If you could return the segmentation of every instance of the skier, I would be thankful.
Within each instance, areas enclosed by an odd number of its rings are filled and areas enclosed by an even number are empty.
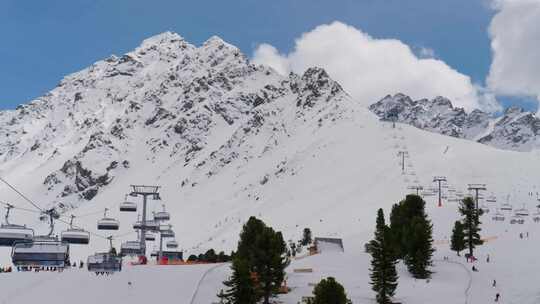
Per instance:
[[[472,269],[473,272],[478,272],[478,270],[473,264]]]
[[[523,233],[520,233],[519,235],[520,239],[523,239]]]
[[[494,278],[492,285],[492,287],[496,287],[496,281]]]
[[[488,253],[486,260],[487,263],[491,262],[490,261],[490,257]]]
[[[497,293],[495,298],[495,302],[498,302],[500,298],[500,294],[498,293]]]

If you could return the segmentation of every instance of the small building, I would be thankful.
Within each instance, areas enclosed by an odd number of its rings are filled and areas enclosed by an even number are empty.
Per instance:
[[[327,251],[333,252],[337,251],[340,252],[344,252],[344,248],[342,239],[340,238],[317,237],[316,237],[315,236],[314,243],[314,248],[318,253]]]

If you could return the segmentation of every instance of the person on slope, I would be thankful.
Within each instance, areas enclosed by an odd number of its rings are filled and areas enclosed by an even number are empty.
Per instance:
[[[496,281],[494,278],[492,285],[492,287],[496,287]]]
[[[498,302],[500,298],[500,294],[498,293],[496,293],[495,300],[495,302]]]

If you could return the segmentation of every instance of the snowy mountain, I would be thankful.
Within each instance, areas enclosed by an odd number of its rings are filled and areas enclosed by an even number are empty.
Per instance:
[[[414,100],[403,94],[397,94],[393,96],[389,95],[370,106],[370,110],[381,118],[389,120],[394,119],[398,122],[406,123],[425,130],[455,137],[468,139],[503,149],[522,151],[529,151],[540,147],[540,118],[536,117],[534,113],[527,112],[517,107],[508,108],[500,117],[494,118],[489,114],[476,109],[467,114],[462,108],[453,107],[451,101],[443,97],[437,97],[431,100],[426,99]]]
[[[137,238],[131,226],[137,215],[118,212],[118,207],[132,184],[160,185],[161,201],[149,200],[150,211],[161,210],[161,204],[166,204],[178,242],[186,255],[202,253],[209,248],[228,251],[235,248],[242,225],[253,214],[292,240],[300,239],[303,227],[310,227],[314,236],[343,237],[345,255],[318,256],[296,260],[288,270],[292,292],[279,298],[285,303],[296,303],[311,292],[310,284],[331,274],[345,285],[354,303],[372,303],[374,295],[369,288],[369,257],[362,247],[372,236],[378,207],[388,215],[392,206],[419,184],[426,190],[427,211],[434,225],[435,254],[434,277],[429,283],[411,278],[403,265],[399,265],[400,283],[396,297],[402,303],[456,303],[456,298],[473,303],[493,303],[491,279],[498,278],[503,297],[516,299],[516,303],[537,303],[536,269],[537,235],[532,232],[530,241],[516,238],[519,232],[536,230],[537,224],[528,216],[524,225],[509,225],[510,212],[504,222],[491,221],[491,214],[504,202],[535,212],[540,174],[536,137],[537,118],[514,108],[496,120],[477,110],[467,114],[444,99],[414,101],[402,95],[385,98],[369,111],[355,103],[323,69],[313,68],[300,75],[281,76],[270,68],[254,65],[235,47],[215,37],[196,47],[176,34],[166,33],[147,39],[133,51],[119,57],[113,56],[65,78],[50,93],[14,110],[0,112],[0,175],[42,207],[57,205],[65,215],[76,214],[75,224],[91,232],[90,246],[70,245],[71,260],[85,260],[89,254],[109,248],[105,232],[96,229],[104,208],[111,208],[109,215],[120,220],[120,230],[114,234],[114,245]],[[206,276],[209,267],[146,266],[141,268],[129,267],[112,279],[97,278],[85,272],[67,271],[51,280],[52,273],[20,273],[0,277],[6,288],[2,300],[11,303],[26,303],[44,296],[68,304],[88,290],[106,290],[115,300],[128,298],[134,303],[144,303],[159,293],[160,300],[187,303],[208,303],[213,301],[229,271],[225,266]],[[480,264],[481,273],[471,274],[460,258],[444,263],[443,256],[453,256],[447,242],[457,214],[457,192],[466,196],[468,183],[484,183],[498,203],[482,201],[492,212],[482,218],[482,235],[490,240],[478,249],[479,258],[491,253],[492,264]],[[8,187],[0,185],[0,200],[16,205],[10,216],[11,223],[28,225],[42,235],[48,229],[29,204]],[[442,207],[438,207],[433,191],[433,176],[447,177]],[[378,118],[396,110],[401,123],[394,127]],[[0,265],[9,265],[11,248],[1,247]],[[186,282],[178,292],[159,281]],[[293,267],[313,267],[312,274],[293,273]],[[128,287],[126,280],[139,287],[149,283],[149,289]],[[56,233],[67,228],[65,224],[57,221]],[[150,293],[158,285],[168,290]],[[404,165],[398,154],[407,151]],[[153,250],[158,244],[148,241],[148,249]],[[524,152],[497,149],[490,146]]]
[[[113,56],[65,78],[49,93],[13,111],[0,112],[0,135],[5,139],[0,145],[0,167],[4,170],[19,170],[22,163],[29,171],[44,166],[52,168],[42,180],[42,191],[55,204],[66,207],[73,207],[77,201],[94,199],[101,189],[112,183],[120,174],[129,174],[130,168],[137,164],[137,157],[155,165],[157,173],[175,164],[192,171],[188,178],[177,180],[178,184],[194,186],[200,179],[217,174],[235,159],[248,160],[270,152],[285,137],[293,136],[299,124],[311,124],[317,128],[348,115],[346,107],[352,102],[339,85],[330,79],[324,70],[313,68],[300,75],[280,76],[269,68],[252,65],[238,49],[213,36],[200,47],[195,47],[176,34],[168,32],[145,40],[136,50],[119,57]],[[252,137],[258,137],[257,146],[245,144]]]

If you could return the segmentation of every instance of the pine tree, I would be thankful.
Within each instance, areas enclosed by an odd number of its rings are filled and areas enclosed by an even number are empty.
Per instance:
[[[375,237],[367,244],[366,249],[372,256],[371,265],[371,279],[372,289],[377,293],[376,298],[378,304],[390,304],[398,284],[397,281],[398,278],[395,266],[396,262],[396,259],[391,240],[391,231],[385,223],[383,210],[379,209],[377,215]]]
[[[348,299],[344,287],[339,283],[332,277],[329,277],[320,281],[315,287],[313,291],[314,297],[313,301],[310,302],[310,304],[346,304],[351,302]]]
[[[433,241],[432,236],[432,226],[425,211],[425,202],[419,195],[406,195],[406,199],[393,206],[390,219],[391,242],[396,258],[403,259],[409,270],[415,278],[429,278],[431,274],[429,267],[432,263],[432,257],[434,250],[432,246]]]
[[[301,243],[304,247],[305,246],[312,243],[312,233],[310,229],[311,228],[304,228],[303,233],[303,237],[301,241]]]
[[[239,259],[245,262],[250,273],[255,278],[256,292],[255,296],[257,300],[264,299],[263,303],[268,304],[271,297],[276,295],[285,277],[285,269],[289,262],[287,255],[287,246],[282,236],[281,232],[275,232],[271,227],[267,227],[262,221],[254,217],[250,217],[248,221],[243,227],[238,245],[238,249],[234,256],[235,259]]]
[[[481,230],[480,225],[481,224],[480,219],[482,212],[480,209],[476,209],[474,201],[471,197],[467,197],[462,200],[459,209],[459,211],[463,217],[463,223],[464,239],[469,251],[468,255],[473,258],[474,254],[474,248],[479,245],[482,245],[483,243],[479,234]]]
[[[456,251],[458,256],[460,255],[460,252],[466,248],[465,236],[464,231],[464,225],[460,222],[462,221],[456,221],[452,232],[451,242],[450,246],[452,251]]]
[[[268,304],[271,297],[276,295],[285,277],[285,269],[289,262],[288,258],[286,257],[287,247],[285,242],[283,239],[281,232],[275,232],[271,227],[266,227],[257,238],[255,244],[256,251],[254,255],[254,271],[257,275],[264,304]]]
[[[406,230],[406,234],[409,241],[407,245],[407,254],[405,257],[404,261],[413,277],[420,279],[426,279],[430,277],[432,273],[429,268],[432,264],[432,257],[434,250],[432,246],[433,241],[432,236],[432,226],[428,219],[417,215],[413,219],[410,225]]]
[[[250,272],[248,262],[239,258],[234,258],[231,268],[233,272],[231,277],[223,283],[228,289],[224,292],[222,291],[217,295],[222,303],[229,304],[253,304],[257,303],[259,298],[257,288]]]

